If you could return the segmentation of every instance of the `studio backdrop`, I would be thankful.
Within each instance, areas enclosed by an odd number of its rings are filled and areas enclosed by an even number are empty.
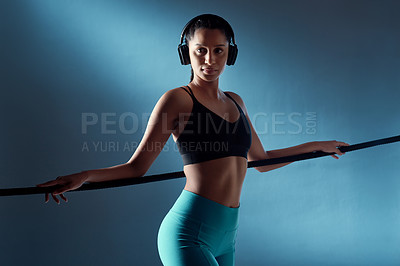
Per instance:
[[[203,13],[212,13],[224,17],[233,27],[239,51],[235,65],[226,67],[220,81],[221,90],[235,92],[243,98],[251,120],[266,150],[279,149],[315,140],[339,140],[351,144],[400,134],[400,74],[400,34],[399,1],[340,0],[230,1],[170,1],[102,0],[94,1],[58,0],[3,0],[0,4],[0,55],[1,117],[0,188],[33,186],[59,176],[85,170],[108,167],[128,161],[141,139],[152,108],[165,91],[188,84],[191,66],[181,66],[177,52],[182,27],[193,17]],[[262,174],[252,169],[248,171],[242,193],[236,251],[236,265],[400,265],[400,144],[391,144],[346,154],[338,160],[327,157],[299,162]],[[183,189],[186,180],[180,179],[112,189],[66,193],[69,203],[44,203],[44,195],[0,197],[0,265],[161,265],[157,250],[157,234],[160,223]],[[147,175],[182,170],[183,162],[171,137]]]

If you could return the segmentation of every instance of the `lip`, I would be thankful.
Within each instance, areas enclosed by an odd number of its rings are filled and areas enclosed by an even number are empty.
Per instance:
[[[204,73],[210,75],[210,74],[214,74],[217,70],[213,68],[204,68],[203,71]]]

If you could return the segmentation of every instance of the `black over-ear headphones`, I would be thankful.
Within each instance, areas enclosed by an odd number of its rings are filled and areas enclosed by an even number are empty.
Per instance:
[[[189,48],[186,42],[184,43],[188,28],[189,28],[193,25],[192,24],[203,18],[212,17],[217,18],[225,23],[226,23],[229,32],[228,33],[232,36],[230,41],[229,39],[229,49],[228,54],[227,65],[233,65],[235,62],[237,57],[238,51],[237,45],[235,44],[234,33],[232,28],[228,22],[224,19],[223,18],[216,15],[210,14],[204,14],[196,17],[195,17],[188,22],[183,29],[181,35],[180,43],[178,46],[178,52],[180,59],[182,65],[186,65],[190,64],[189,49]]]

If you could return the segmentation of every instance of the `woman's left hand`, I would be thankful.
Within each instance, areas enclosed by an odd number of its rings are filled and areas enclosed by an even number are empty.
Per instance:
[[[317,149],[318,150],[329,153],[333,152],[337,154],[330,155],[334,158],[337,159],[339,159],[340,158],[336,155],[344,155],[345,153],[340,151],[338,148],[338,147],[345,146],[349,146],[349,144],[344,142],[337,141],[333,140],[335,141],[316,141]]]

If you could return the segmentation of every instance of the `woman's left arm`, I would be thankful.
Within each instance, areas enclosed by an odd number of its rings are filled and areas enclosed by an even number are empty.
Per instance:
[[[317,151],[321,151],[330,153],[332,152],[336,153],[330,156],[336,159],[340,159],[337,155],[344,155],[337,147],[344,146],[349,146],[348,143],[332,140],[333,141],[314,141],[302,144],[295,146],[282,149],[272,150],[266,151],[263,146],[251,122],[246,108],[242,99],[237,94],[230,92],[230,94],[237,102],[242,108],[250,125],[252,136],[252,143],[250,149],[248,153],[248,160],[251,161],[261,160],[265,159],[282,157]],[[254,168],[260,172],[265,172],[285,166],[292,162],[278,164],[256,167]]]

